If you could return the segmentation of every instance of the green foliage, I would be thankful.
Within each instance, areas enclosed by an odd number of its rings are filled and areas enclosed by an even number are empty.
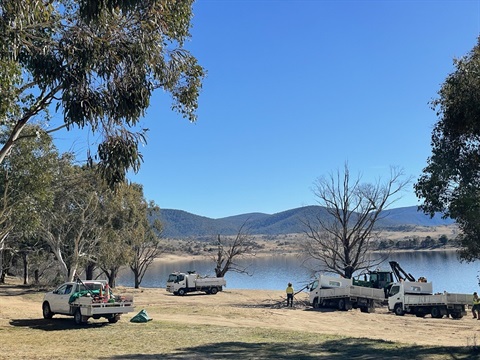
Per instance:
[[[37,126],[27,126],[17,144],[11,151],[10,156],[0,165],[0,193],[5,196],[6,201],[5,205],[9,210],[9,222],[14,228],[14,233],[20,233],[28,237],[35,233],[41,225],[42,213],[49,212],[53,203],[53,193],[51,187],[55,170],[55,163],[58,158],[58,153],[50,136],[44,132]]]
[[[438,98],[432,102],[432,107],[436,112],[439,119],[434,128],[432,135],[432,154],[427,161],[427,166],[423,169],[423,173],[415,185],[415,190],[418,197],[425,199],[421,209],[426,213],[433,216],[435,212],[442,212],[445,217],[450,217],[456,220],[463,234],[461,255],[464,259],[473,260],[480,257],[480,123],[480,42],[464,57],[455,61],[455,71],[447,77],[438,94]]]
[[[144,141],[144,131],[135,128],[150,104],[150,98],[155,89],[161,88],[172,96],[172,108],[191,121],[196,121],[197,100],[205,72],[194,57],[183,47],[189,36],[193,0],[57,0],[47,2],[32,0],[1,0],[0,6],[0,124],[13,124],[10,134],[0,150],[0,163],[14,144],[24,125],[42,115],[47,117],[50,108],[63,112],[64,125],[69,129],[89,127],[91,131],[100,134],[100,142],[97,150],[91,157],[111,185],[124,181],[126,172],[130,170],[137,171],[142,160],[138,150],[139,143]]]

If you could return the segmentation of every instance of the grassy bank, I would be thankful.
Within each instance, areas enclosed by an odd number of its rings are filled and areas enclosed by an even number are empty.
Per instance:
[[[414,317],[398,317],[381,310],[374,314],[365,314],[354,310],[347,312],[328,311],[318,312],[304,306],[305,295],[299,294],[292,309],[283,307],[283,292],[240,290],[225,291],[214,296],[203,295],[173,296],[162,289],[120,289],[125,293],[135,294],[136,312],[145,308],[153,320],[147,323],[137,324],[128,321],[135,313],[126,315],[116,324],[110,324],[104,320],[90,320],[87,325],[78,327],[70,317],[56,316],[50,321],[41,318],[41,302],[43,293],[14,284],[0,285],[0,359],[31,359],[247,359],[451,359],[472,359],[479,355],[474,347],[475,334],[470,327],[478,325],[469,318],[456,321],[449,319],[418,319]]]

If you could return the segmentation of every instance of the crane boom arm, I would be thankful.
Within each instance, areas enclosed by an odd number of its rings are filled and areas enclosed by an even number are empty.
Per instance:
[[[411,274],[402,269],[398,262],[394,261],[390,261],[389,263],[396,278],[398,282],[403,281],[401,280],[406,280],[414,282],[417,280]]]

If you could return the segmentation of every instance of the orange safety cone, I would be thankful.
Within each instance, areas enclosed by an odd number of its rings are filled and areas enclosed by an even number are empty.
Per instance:
[[[108,283],[107,283],[105,287],[105,291],[106,293],[105,298],[105,302],[108,302],[110,299],[110,291]]]

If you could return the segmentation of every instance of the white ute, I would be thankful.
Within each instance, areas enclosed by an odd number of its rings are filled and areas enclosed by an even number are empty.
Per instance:
[[[90,280],[86,281],[67,282],[61,285],[54,290],[45,294],[42,305],[43,318],[50,319],[56,314],[75,316],[74,317],[75,322],[79,325],[87,322],[90,317],[97,319],[104,317],[111,323],[116,323],[120,318],[121,314],[127,313],[133,311],[134,309],[132,296],[121,296],[112,294],[107,281],[103,280]]]
[[[223,286],[226,286],[226,280],[222,277],[202,277],[193,271],[189,271],[188,273],[175,272],[170,274],[167,281],[166,290],[171,293],[182,296],[189,292],[197,292],[199,291],[214,295],[218,292],[222,290]]]

